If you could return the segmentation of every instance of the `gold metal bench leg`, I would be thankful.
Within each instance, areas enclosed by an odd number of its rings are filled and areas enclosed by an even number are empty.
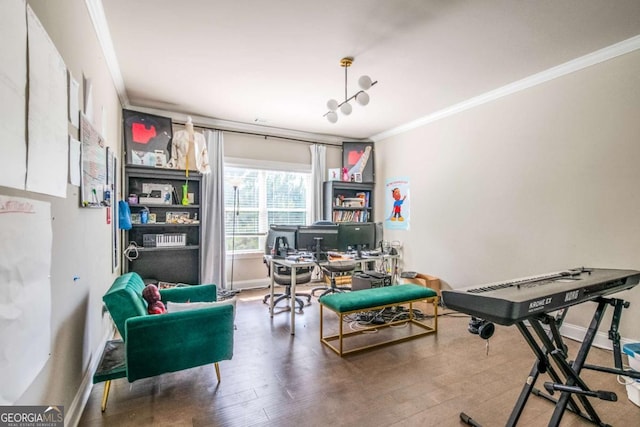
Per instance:
[[[433,303],[434,319],[434,330],[437,331],[438,329],[438,304],[439,298],[437,297],[433,299]]]
[[[103,396],[101,407],[101,412],[105,412],[110,389],[111,380],[107,380],[104,387]]]
[[[320,304],[320,338],[321,342],[323,338],[323,306],[324,305]]]
[[[340,313],[339,318],[339,354],[342,358],[343,354],[343,315],[344,314]]]
[[[214,364],[217,380],[219,383],[221,378],[220,376],[220,373],[219,366],[218,362],[215,362]]]

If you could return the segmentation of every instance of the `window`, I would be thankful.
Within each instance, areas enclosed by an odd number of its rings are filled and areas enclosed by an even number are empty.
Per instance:
[[[225,172],[224,181],[226,245],[227,251],[244,252],[264,251],[266,233],[270,224],[289,225],[304,225],[310,222],[310,192],[311,174],[307,172],[296,172],[225,166]],[[237,204],[236,214],[234,217],[234,200]]]

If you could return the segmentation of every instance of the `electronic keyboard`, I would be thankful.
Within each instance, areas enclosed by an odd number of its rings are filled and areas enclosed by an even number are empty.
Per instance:
[[[563,308],[634,287],[640,280],[640,272],[633,270],[586,268],[582,267],[568,270],[477,286],[451,290],[441,290],[444,307],[504,325],[510,325],[542,313],[549,313]]]

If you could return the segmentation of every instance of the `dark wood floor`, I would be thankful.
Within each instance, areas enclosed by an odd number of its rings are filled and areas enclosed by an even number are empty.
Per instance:
[[[463,411],[485,426],[504,425],[532,366],[532,354],[515,327],[497,326],[495,335],[490,339],[488,356],[485,341],[467,332],[468,317],[449,315],[440,316],[438,334],[341,358],[319,342],[319,310],[317,300],[296,317],[296,336],[289,334],[289,312],[283,312],[270,319],[267,306],[261,303],[266,290],[241,292],[237,309],[234,358],[220,363],[222,382],[217,383],[212,365],[138,381],[130,385],[124,378],[113,382],[106,413],[100,413],[103,384],[94,386],[80,422],[84,426],[373,426],[460,426],[459,413]],[[618,396],[618,402],[592,401],[603,421],[615,426],[640,426],[640,409],[628,400],[624,386],[617,383],[614,375],[585,371],[583,377],[591,388],[615,391]],[[540,397],[531,396],[518,426],[546,426],[554,406]],[[611,352],[595,348],[589,354],[589,363],[613,366]],[[562,420],[562,426],[591,425],[568,412]],[[570,354],[574,355],[579,344],[568,340]],[[541,388],[547,376],[541,376],[536,384]]]

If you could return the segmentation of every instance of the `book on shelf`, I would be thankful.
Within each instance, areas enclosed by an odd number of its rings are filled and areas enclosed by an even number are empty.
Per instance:
[[[365,223],[363,222],[368,222],[369,216],[369,212],[362,210],[356,210],[354,211],[334,211],[333,216],[333,222],[360,222]]]

